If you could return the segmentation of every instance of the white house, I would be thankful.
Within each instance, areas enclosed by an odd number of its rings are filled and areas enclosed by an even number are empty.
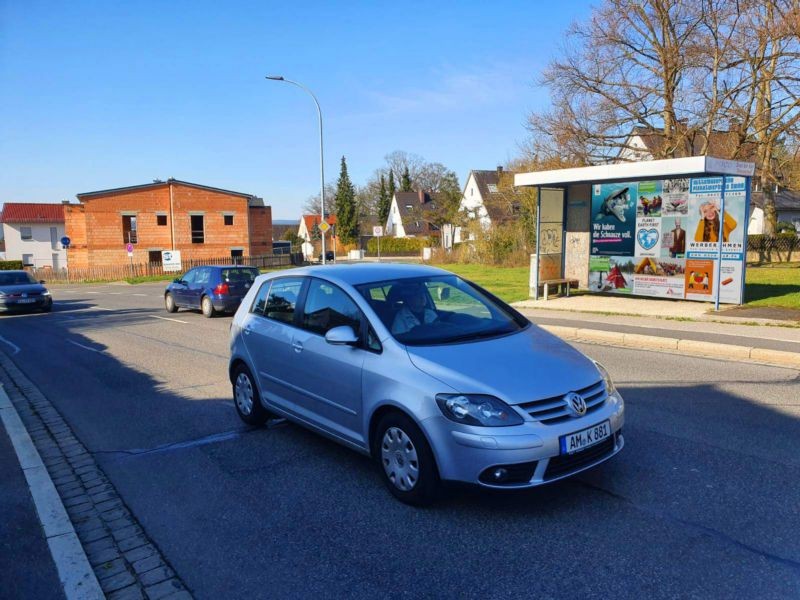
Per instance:
[[[504,171],[502,166],[498,166],[495,170],[472,170],[468,175],[460,203],[459,209],[468,220],[477,220],[484,231],[488,230],[494,222],[502,222],[512,218],[519,206],[517,203],[508,201],[507,193],[516,194],[520,192],[511,186],[501,190],[501,178],[508,177],[512,183],[515,172]],[[454,243],[461,243],[462,239],[462,228],[456,225],[452,238]]]
[[[787,222],[793,224],[797,232],[800,232],[800,193],[787,190],[780,190],[775,195],[775,205],[778,222]],[[762,234],[764,230],[763,192],[759,191],[751,191],[750,218],[747,231],[749,235],[756,234]]]
[[[385,226],[384,235],[398,238],[409,237],[435,237],[440,235],[439,227],[430,222],[432,219],[426,218],[426,214],[436,209],[436,195],[420,191],[396,192],[393,197]]]
[[[6,248],[6,260],[21,260],[25,266],[32,266],[37,268],[48,267],[55,269],[65,268],[67,264],[67,255],[60,241],[65,235],[63,204],[26,203],[5,203],[0,217]]]

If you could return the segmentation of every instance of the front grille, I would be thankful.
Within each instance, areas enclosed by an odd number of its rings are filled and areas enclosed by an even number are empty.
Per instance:
[[[573,414],[569,410],[564,400],[564,395],[547,398],[518,405],[536,420],[544,424],[553,424],[573,418]],[[603,380],[576,391],[585,400],[587,407],[586,415],[590,414],[601,408],[608,396],[606,392]]]
[[[611,436],[602,442],[571,455],[561,455],[551,458],[546,469],[544,477],[545,481],[559,477],[578,470],[595,462],[612,453],[614,449],[615,445],[616,434]]]

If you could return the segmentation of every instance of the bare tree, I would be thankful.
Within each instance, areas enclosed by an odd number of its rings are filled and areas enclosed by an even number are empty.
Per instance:
[[[337,186],[335,182],[329,182],[325,184],[325,212],[326,216],[336,214],[336,198]],[[308,197],[303,206],[304,214],[321,214],[321,203],[320,194]]]

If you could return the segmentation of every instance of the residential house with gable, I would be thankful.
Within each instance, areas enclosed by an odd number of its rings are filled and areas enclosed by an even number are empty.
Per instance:
[[[501,224],[516,217],[520,211],[520,203],[517,196],[523,192],[513,187],[514,171],[504,171],[502,165],[493,170],[471,170],[467,178],[459,207],[461,213],[466,221],[477,221],[482,229],[486,232],[493,224]],[[461,226],[456,226],[453,235],[453,243],[459,243],[467,237],[464,233]]]
[[[436,195],[421,191],[412,192],[395,192],[391,202],[388,218],[384,230],[384,235],[398,238],[409,237],[437,237],[441,235],[440,228],[432,222],[429,213],[436,210],[437,203]]]
[[[67,257],[61,241],[65,234],[64,203],[26,203],[6,202],[0,215],[6,248],[5,252],[6,260],[21,260],[23,265],[38,268],[47,267],[58,269],[66,267]]]

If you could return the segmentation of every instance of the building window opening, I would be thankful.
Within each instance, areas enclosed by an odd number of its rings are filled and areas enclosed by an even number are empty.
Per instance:
[[[200,244],[204,243],[204,215],[191,215],[191,242],[194,244]]]
[[[130,215],[123,215],[122,219],[123,237],[123,242],[127,244],[128,243],[134,244],[138,242],[137,229],[137,217]]]
[[[166,226],[167,224],[167,215],[157,215],[156,218],[157,222],[157,226]]]
[[[151,266],[162,266],[162,255],[161,251],[148,251],[148,261]]]
[[[32,228],[30,227],[22,227],[20,228],[21,238],[23,240],[28,241],[32,240]]]
[[[232,249],[230,253],[233,264],[242,264],[243,260],[243,249]]]
[[[234,215],[224,215],[224,225],[227,226],[232,226],[234,223]]]

